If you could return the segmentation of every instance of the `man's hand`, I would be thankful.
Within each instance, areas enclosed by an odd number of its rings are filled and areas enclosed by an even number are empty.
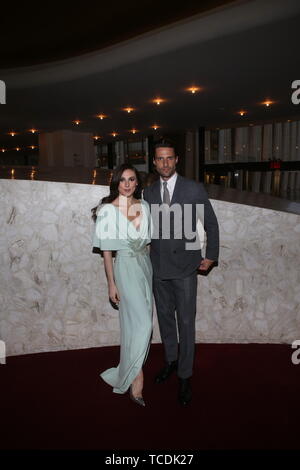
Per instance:
[[[214,262],[214,260],[211,260],[207,258],[204,258],[201,262],[199,268],[198,266],[198,270],[205,271],[209,269],[212,265]]]

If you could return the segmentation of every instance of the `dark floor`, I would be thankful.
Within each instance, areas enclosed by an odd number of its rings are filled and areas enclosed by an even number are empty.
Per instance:
[[[153,450],[166,449],[172,450],[259,449],[300,449],[299,433],[300,417],[300,366],[292,363],[291,356],[294,351],[289,345],[259,344],[202,344],[196,346],[195,369],[192,381],[193,399],[188,407],[182,408],[177,401],[177,376],[173,376],[164,384],[154,384],[154,376],[163,363],[163,350],[161,344],[154,344],[151,348],[144,370],[145,376],[144,396],[146,407],[140,407],[131,401],[128,394],[120,395],[112,393],[112,389],[98,376],[101,371],[118,363],[119,347],[96,348],[8,357],[5,365],[0,365],[1,395],[0,410],[1,416],[0,449],[119,449]]]

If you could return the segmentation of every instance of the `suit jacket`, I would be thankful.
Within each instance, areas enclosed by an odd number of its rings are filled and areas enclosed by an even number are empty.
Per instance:
[[[162,228],[162,215],[159,219],[159,227],[154,221],[154,235],[152,235],[150,254],[153,268],[153,273],[155,278],[164,279],[181,279],[187,277],[197,270],[203,258],[199,244],[195,249],[187,249],[187,244],[193,242],[196,238],[190,239],[191,233],[187,233],[185,226],[186,222],[191,222],[191,229],[195,234],[198,217],[196,209],[200,207],[204,208],[204,216],[203,225],[206,236],[206,258],[213,259],[217,265],[219,254],[219,229],[217,219],[203,184],[183,177],[178,174],[171,202],[170,211],[170,235],[169,239],[164,239]],[[143,197],[149,203],[153,222],[155,211],[155,218],[157,222],[157,206],[162,204],[160,188],[160,179],[150,186],[145,188]],[[175,220],[172,207],[178,206],[181,213],[181,218],[179,224],[177,219]],[[185,211],[184,205],[189,205],[190,215]],[[180,227],[181,223],[182,235],[180,235]]]

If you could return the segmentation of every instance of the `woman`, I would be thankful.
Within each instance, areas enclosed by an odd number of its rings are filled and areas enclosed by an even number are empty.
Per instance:
[[[108,292],[110,300],[119,307],[121,335],[120,360],[118,367],[108,369],[100,374],[105,381],[112,386],[115,393],[125,393],[129,387],[131,399],[140,405],[145,406],[142,394],[143,386],[143,372],[142,367],[148,353],[152,329],[152,268],[147,246],[150,242],[150,215],[148,203],[140,199],[141,193],[141,186],[139,174],[133,166],[128,164],[123,164],[114,171],[111,183],[109,196],[103,198],[98,212],[94,237],[94,245],[103,251],[105,269],[108,285]],[[116,251],[116,258],[113,265],[112,251]]]

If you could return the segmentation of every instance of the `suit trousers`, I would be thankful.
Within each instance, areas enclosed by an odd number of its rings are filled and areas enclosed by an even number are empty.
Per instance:
[[[195,325],[196,307],[197,285],[197,271],[185,278],[179,279],[164,280],[156,278],[153,279],[153,288],[159,325],[161,337],[165,351],[165,358],[168,363],[178,359],[178,368],[177,373],[179,377],[184,379],[192,376],[195,347]]]

